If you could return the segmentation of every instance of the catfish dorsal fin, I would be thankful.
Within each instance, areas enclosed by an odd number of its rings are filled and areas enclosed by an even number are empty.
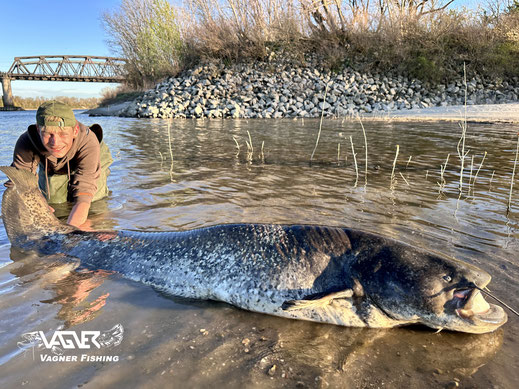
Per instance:
[[[309,296],[305,299],[297,300],[289,300],[285,301],[282,305],[282,309],[286,311],[297,310],[306,308],[310,308],[323,307],[331,304],[333,300],[338,299],[351,298],[354,293],[352,289],[348,289],[340,291],[330,293],[320,297],[315,297]]]

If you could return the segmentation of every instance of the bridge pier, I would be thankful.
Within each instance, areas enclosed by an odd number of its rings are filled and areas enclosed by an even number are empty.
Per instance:
[[[3,94],[2,98],[3,102],[3,105],[5,108],[10,107],[14,107],[14,102],[12,92],[11,83],[11,79],[7,76],[0,76],[1,78]]]

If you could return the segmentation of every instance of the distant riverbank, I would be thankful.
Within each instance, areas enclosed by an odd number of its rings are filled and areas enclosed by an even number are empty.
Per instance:
[[[47,101],[54,100],[58,100],[68,105],[74,109],[86,109],[93,108],[99,105],[101,101],[101,98],[94,97],[88,98],[80,98],[67,96],[45,97],[31,97],[25,98],[17,96],[13,96],[14,106],[22,109],[23,110],[36,110],[42,104]],[[0,98],[0,108],[4,108],[3,110],[9,110],[3,107],[3,103]]]

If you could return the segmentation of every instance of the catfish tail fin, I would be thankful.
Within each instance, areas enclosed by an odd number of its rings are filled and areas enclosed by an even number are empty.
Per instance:
[[[9,167],[1,166],[0,170],[6,174],[13,184],[5,190],[2,200],[2,217],[8,237],[13,245],[17,246],[25,241],[37,238],[53,232],[61,232],[61,230],[68,230],[74,228],[60,222],[50,210],[46,200],[41,193],[38,187],[37,177],[28,170],[20,170],[14,167]]]

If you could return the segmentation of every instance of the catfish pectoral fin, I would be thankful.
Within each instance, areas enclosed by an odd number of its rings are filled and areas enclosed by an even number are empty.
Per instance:
[[[296,310],[313,307],[321,306],[325,306],[331,304],[333,300],[337,299],[350,298],[353,296],[353,290],[349,289],[331,293],[319,298],[312,298],[312,296],[308,296],[306,299],[296,300],[288,300],[282,303],[281,308],[286,311]]]
[[[315,301],[311,300],[286,300],[281,306],[281,307],[284,311],[288,311],[301,309],[307,307],[313,306],[315,305]]]

